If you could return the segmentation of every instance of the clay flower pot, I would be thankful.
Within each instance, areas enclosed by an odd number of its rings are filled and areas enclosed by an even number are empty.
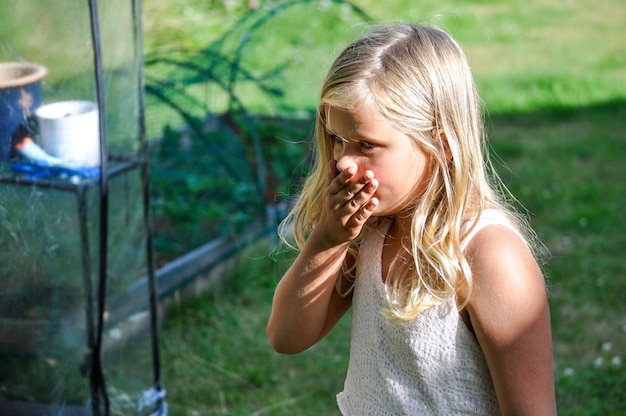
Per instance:
[[[34,134],[32,123],[34,119],[34,112],[40,105],[42,101],[40,83],[47,73],[47,68],[37,64],[24,62],[0,62],[0,162],[9,160],[13,153],[15,144],[21,142],[23,138]]]

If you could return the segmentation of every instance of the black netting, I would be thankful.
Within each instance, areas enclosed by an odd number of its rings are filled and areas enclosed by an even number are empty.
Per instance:
[[[139,23],[139,2],[131,0],[83,1],[9,0],[0,3],[0,150],[0,277],[0,414],[39,415],[76,414],[137,415],[145,392],[159,392],[158,347],[155,331],[150,236],[146,219],[146,162],[143,129],[142,53]],[[158,406],[159,398],[143,407]]]

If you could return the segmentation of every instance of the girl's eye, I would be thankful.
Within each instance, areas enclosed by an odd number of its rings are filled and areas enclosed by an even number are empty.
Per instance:
[[[360,151],[363,153],[367,153],[373,151],[375,147],[373,143],[365,141],[357,141],[353,143],[359,146]],[[333,133],[329,133],[329,137],[332,141],[334,145],[344,145],[350,141],[338,135]]]
[[[360,141],[362,142],[359,142],[361,149],[362,152],[365,153],[370,152],[374,149],[375,145],[369,142],[364,141]]]
[[[347,142],[347,140],[336,134],[330,134],[330,139],[336,144],[341,144]]]

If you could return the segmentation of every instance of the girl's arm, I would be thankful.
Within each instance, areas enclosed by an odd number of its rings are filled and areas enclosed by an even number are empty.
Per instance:
[[[512,231],[504,226],[487,226],[473,238],[467,250],[474,276],[474,287],[467,307],[473,329],[486,358],[493,380],[499,404],[504,415],[530,415],[535,416],[556,415],[550,316],[544,278],[532,254],[523,241]]]
[[[281,353],[294,354],[303,351],[316,343],[326,335],[350,307],[350,297],[342,298],[335,289],[335,283],[341,275],[341,268],[347,254],[347,244],[331,246],[321,241],[322,230],[315,228],[299,255],[281,280],[275,292],[270,319],[267,328],[268,337],[274,349]]]
[[[278,284],[274,297],[271,314],[267,328],[269,340],[276,351],[291,354],[300,352],[313,345],[325,336],[350,307],[352,298],[341,297],[335,289],[337,279],[343,278],[341,270],[346,258],[350,242],[358,236],[365,222],[379,203],[374,194],[378,184],[371,171],[367,171],[357,179],[357,167],[352,165],[339,174],[332,162],[330,171],[332,175],[329,186],[324,193],[324,207],[320,220],[312,231],[297,258]]]

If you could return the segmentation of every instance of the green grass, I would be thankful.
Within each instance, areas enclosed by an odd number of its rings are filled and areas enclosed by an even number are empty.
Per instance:
[[[463,46],[471,62],[489,118],[489,132],[493,149],[503,163],[497,165],[502,178],[531,214],[532,224],[552,254],[545,269],[549,280],[559,415],[622,415],[626,413],[625,372],[626,332],[626,274],[624,220],[626,164],[626,61],[623,44],[626,6],[621,0],[561,2],[529,1],[400,1],[392,3],[364,0],[355,2],[377,20],[429,20],[447,27]],[[223,289],[200,298],[178,302],[165,316],[162,330],[163,373],[172,415],[337,415],[334,396],[341,388],[347,364],[349,344],[349,322],[347,318],[313,349],[295,357],[274,354],[264,334],[274,287],[288,263],[288,255],[269,256],[267,246],[244,254]],[[284,96],[269,98],[244,86],[246,100],[255,111],[291,117],[309,110],[314,105],[322,75],[337,50],[360,31],[357,17],[348,13],[342,20],[323,12],[306,11],[311,23],[290,25],[279,19],[249,45],[249,59],[271,69],[290,56],[300,56],[276,82],[286,87]],[[206,47],[244,12],[244,2],[231,2],[231,12],[221,2],[144,0],[147,54]],[[209,112],[224,108],[219,96],[207,95],[205,103]],[[320,7],[316,1],[305,7]]]
[[[625,190],[626,167],[622,161],[626,151],[626,137],[623,126],[626,115],[626,99],[575,109],[545,109],[535,113],[497,116],[493,118],[494,146],[513,173],[502,169],[502,174],[512,190],[532,214],[533,225],[552,254],[546,268],[549,281],[555,355],[555,370],[560,415],[623,414],[626,409],[626,397],[623,392],[626,376],[622,363],[626,346],[626,305],[624,301],[626,268],[623,256],[626,240],[623,231],[626,225],[622,212],[626,203]]]
[[[185,302],[173,307],[163,325],[162,345],[168,402],[173,415],[250,415],[257,414],[280,415],[326,415],[332,408],[335,394],[339,391],[348,358],[348,327],[345,320],[323,343],[298,356],[284,356],[274,353],[266,339],[265,328],[269,311],[268,307],[277,279],[287,264],[283,261],[274,262],[263,248],[247,253],[235,268],[227,286],[204,298]]]

